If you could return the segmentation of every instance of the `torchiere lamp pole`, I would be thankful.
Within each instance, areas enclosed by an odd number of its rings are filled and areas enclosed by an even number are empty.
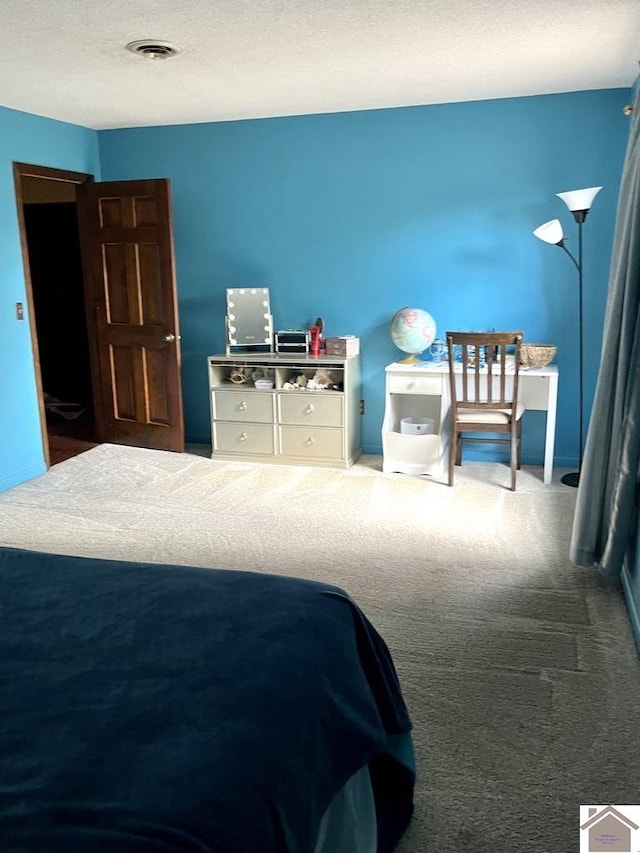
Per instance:
[[[573,215],[574,219],[578,226],[578,259],[565,247],[562,226],[559,220],[555,219],[545,223],[533,231],[534,235],[545,242],[558,246],[566,252],[574,264],[578,272],[579,288],[579,428],[578,471],[566,474],[561,479],[563,484],[574,487],[578,486],[582,464],[583,452],[584,387],[583,374],[584,352],[583,337],[584,333],[583,314],[583,242],[582,227],[594,199],[602,187],[593,187],[569,192],[556,193],[563,200]]]

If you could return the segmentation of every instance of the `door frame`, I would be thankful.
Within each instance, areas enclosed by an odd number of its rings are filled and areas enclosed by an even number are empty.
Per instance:
[[[50,457],[48,432],[35,313],[35,308],[24,213],[24,192],[22,178],[31,177],[73,184],[78,186],[95,181],[94,175],[23,163],[14,161],[13,168],[19,231],[24,273],[26,298],[28,313],[41,429],[42,443],[46,468],[50,469]],[[91,296],[83,260],[83,286],[86,310],[85,316],[89,339],[92,383],[94,399],[96,395],[95,382],[95,357],[92,351],[95,338],[91,333],[92,314],[90,310]],[[82,232],[79,236],[82,244]]]

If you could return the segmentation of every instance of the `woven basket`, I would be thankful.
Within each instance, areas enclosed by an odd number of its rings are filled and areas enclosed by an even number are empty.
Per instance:
[[[549,364],[555,356],[557,351],[557,346],[553,345],[539,344],[525,344],[523,343],[520,348],[520,366],[533,368],[538,367],[543,367]]]

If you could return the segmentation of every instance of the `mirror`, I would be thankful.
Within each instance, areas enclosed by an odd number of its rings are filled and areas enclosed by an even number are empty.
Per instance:
[[[226,293],[226,308],[227,354],[231,354],[231,348],[251,348],[268,346],[272,350],[273,326],[268,288],[227,288]]]

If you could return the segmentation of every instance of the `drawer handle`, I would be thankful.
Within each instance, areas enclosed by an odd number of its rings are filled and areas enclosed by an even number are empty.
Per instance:
[[[305,411],[306,414],[309,414],[313,412],[314,408],[312,403],[309,403],[306,408]]]
[[[247,434],[248,433],[244,432],[240,434],[239,439],[242,443],[243,442],[247,440]]]
[[[239,410],[242,411],[246,410],[247,406],[247,402],[243,401],[239,404]]]
[[[309,436],[305,442],[306,446],[312,446],[314,443],[314,438],[311,436]]]
[[[407,390],[411,390],[415,386],[415,382],[411,381],[412,382],[408,382],[406,386]]]

